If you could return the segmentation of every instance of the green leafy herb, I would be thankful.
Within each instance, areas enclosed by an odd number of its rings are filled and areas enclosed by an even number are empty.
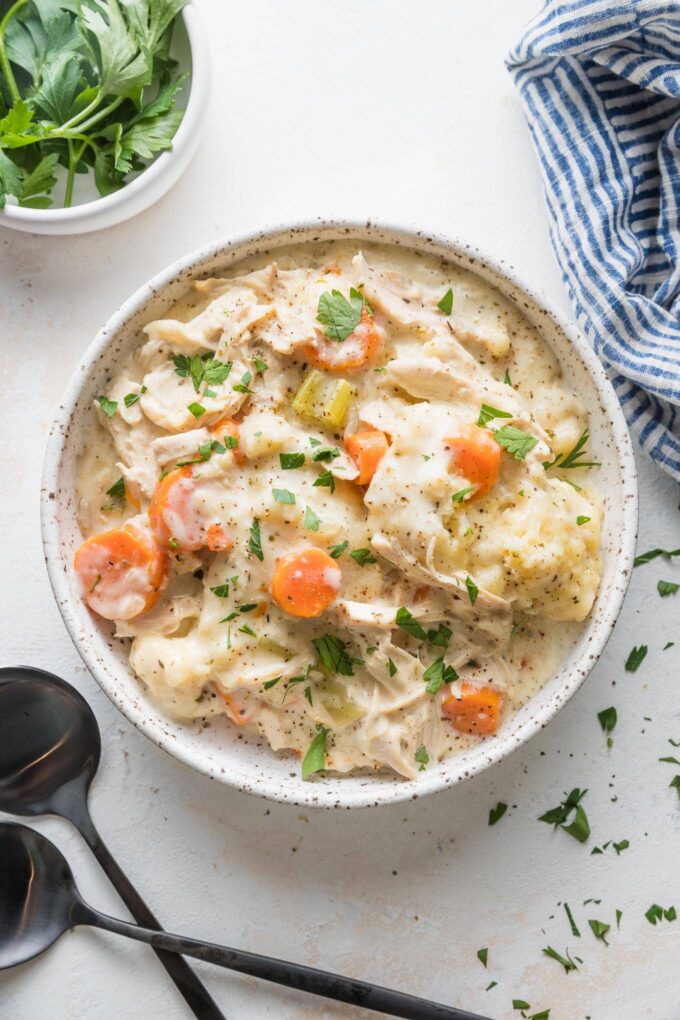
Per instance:
[[[498,429],[494,430],[492,434],[497,443],[508,451],[516,460],[524,460],[529,452],[537,445],[538,439],[520,429],[510,425],[506,425]]]
[[[620,923],[622,916],[622,912],[620,909],[616,909],[615,913],[617,929],[621,928],[620,927]]]
[[[437,657],[423,673],[423,679],[426,684],[426,691],[434,696],[445,684],[453,682],[458,678],[458,674],[451,666],[444,663],[443,657]]]
[[[104,414],[110,418],[113,417],[118,407],[118,402],[109,399],[102,395],[97,398],[99,404]]]
[[[349,302],[338,289],[323,293],[319,299],[317,313],[317,320],[326,326],[325,334],[329,339],[340,342],[345,340],[356,328],[360,323],[364,307],[370,314],[372,310],[361,292],[351,287]]]
[[[474,605],[477,599],[479,593],[479,589],[478,587],[469,575],[466,578],[466,586],[471,605]]]
[[[507,370],[506,368],[503,380],[504,384],[505,384],[512,387],[513,385],[510,375],[508,368]]]
[[[500,418],[511,418],[515,416],[513,414],[493,407],[493,406],[484,403],[482,404],[477,424],[479,426],[484,426],[493,419]]]
[[[680,589],[680,584],[662,580],[657,581],[657,589],[660,596],[665,597],[675,593]]]
[[[546,1009],[531,1015],[527,1020],[549,1020],[550,1014],[550,1009]]]
[[[295,505],[296,501],[295,493],[285,489],[274,488],[272,492],[275,500],[282,504]]]
[[[542,950],[543,954],[555,960],[562,965],[566,973],[568,973],[577,969],[577,965],[569,954],[568,950],[565,950],[566,956],[563,956],[551,947],[549,946]]]
[[[318,532],[321,521],[320,517],[315,513],[311,507],[307,506],[305,507],[304,522],[304,527],[308,530]]]
[[[230,589],[229,582],[223,584],[212,587],[210,587],[210,591],[220,598],[228,597]]]
[[[572,913],[568,903],[564,902],[563,906],[569,922],[572,933],[574,937],[581,937],[581,934],[576,924]]]
[[[349,546],[349,543],[346,539],[344,542],[329,547],[329,552],[330,556],[334,559],[338,559],[342,554]]]
[[[614,730],[617,722],[617,713],[616,708],[612,706],[599,712],[597,716],[603,732],[609,734]],[[613,744],[611,737],[608,737],[607,743],[610,748]]]
[[[388,660],[388,672],[390,677],[393,677],[397,672],[397,668],[394,662],[391,657]],[[680,796],[680,790],[679,793]]]
[[[498,802],[494,808],[490,809],[488,821],[489,826],[495,825],[504,815],[507,810],[507,804],[503,802]]]
[[[477,957],[485,968],[487,967],[488,955],[488,948],[482,948],[477,951]]]
[[[416,762],[420,764],[420,771],[425,770],[425,766],[429,763],[429,756],[427,751],[424,745],[421,745],[416,751],[414,757]]]
[[[245,624],[239,628],[239,632],[243,633],[254,638],[257,636],[255,632],[249,625]]]
[[[647,655],[648,648],[645,644],[638,647],[636,646],[631,650],[625,663],[625,669],[629,672],[635,672],[641,664]]]
[[[396,611],[395,621],[396,625],[411,636],[419,640],[426,640],[427,636],[422,626],[413,616],[409,609],[405,607],[401,607]]]
[[[645,912],[645,916],[651,925],[655,925],[663,920],[674,921],[677,919],[677,912],[674,906],[665,909],[657,904],[652,904],[649,909]]]
[[[345,642],[333,635],[328,634],[321,637],[312,639],[312,643],[324,668],[330,672],[348,676],[354,676],[353,663],[347,651],[347,647]]]
[[[625,839],[618,842],[614,842],[612,845],[618,857],[625,849],[630,848],[630,841]]]
[[[106,494],[119,499],[123,499],[126,495],[126,490],[124,477],[121,476],[117,481],[112,484],[110,488],[106,490]]]
[[[258,358],[255,358],[254,363],[257,374],[264,374],[268,368],[268,364],[264,361]]]
[[[582,515],[578,515],[576,519],[577,526],[581,526],[591,521],[590,517]]]
[[[555,467],[562,469],[587,468],[600,466],[598,462],[587,461],[583,459],[587,454],[585,448],[590,438],[588,429],[586,428],[577,441],[572,449],[565,455],[558,455],[552,462],[544,462],[543,466],[545,470]]]
[[[278,676],[263,683],[263,689],[268,690],[272,688],[282,679],[281,675]]]
[[[446,315],[450,315],[453,307],[453,292],[451,288],[449,288],[441,299],[437,304],[437,307]]]
[[[331,494],[334,494],[336,485],[334,477],[330,470],[327,470],[319,475],[313,484],[314,487],[329,487]]]
[[[250,384],[253,377],[251,370],[247,370],[243,375],[239,383],[233,385],[232,389],[235,391],[247,394],[251,393]]]
[[[128,408],[135,404],[140,398],[140,394],[131,392],[124,396],[124,403],[126,408]]]
[[[446,648],[452,635],[452,630],[444,624],[439,624],[436,629],[429,629],[427,632],[427,639],[430,644],[440,647]]]
[[[319,725],[318,731],[311,743],[302,761],[302,778],[306,780],[309,776],[326,768],[326,747],[329,730]]]
[[[676,775],[671,781],[669,785],[671,788],[675,788],[679,798],[680,798],[680,775]]]
[[[172,550],[179,548],[180,543],[176,537],[171,536],[168,541],[168,545]]]
[[[660,548],[656,548],[645,553],[639,555],[635,557],[634,562],[635,567],[645,564],[661,556],[669,558],[680,556],[680,549],[670,550],[665,550]]]
[[[249,550],[262,562],[264,558],[261,541],[261,533],[259,519],[255,518],[252,523],[249,534]]]
[[[574,788],[559,806],[550,810],[540,817],[538,820],[551,824],[556,828],[560,827],[580,842],[585,842],[591,833],[587,817],[580,803],[587,791]],[[570,824],[566,823],[573,811],[573,819]]]
[[[606,936],[610,929],[610,925],[595,919],[589,919],[588,923],[592,931],[596,938],[602,941],[607,945]]]
[[[204,406],[197,402],[193,402],[186,407],[195,418],[199,418],[205,413],[206,409]]]
[[[302,452],[295,452],[293,453],[280,453],[279,455],[280,465],[282,469],[287,470],[299,468],[305,464],[305,454]]]
[[[476,491],[476,486],[469,486],[462,489],[453,494],[451,498],[454,504],[466,501]]]
[[[350,556],[358,565],[363,566],[369,564],[377,563],[377,558],[372,553],[370,549],[366,548],[360,548],[351,551]]]
[[[313,462],[331,461],[339,456],[341,451],[336,447],[322,446],[318,445],[318,440],[313,444],[319,447],[314,450],[312,457]]]
[[[527,1010],[531,1008],[530,1004],[524,1000],[518,999],[512,999],[512,1008],[516,1010]]]

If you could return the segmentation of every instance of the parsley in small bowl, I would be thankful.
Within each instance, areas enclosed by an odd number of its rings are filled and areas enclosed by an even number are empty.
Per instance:
[[[109,226],[139,212],[158,199],[183,173],[197,145],[210,80],[209,51],[205,32],[190,0],[0,0],[0,224],[20,230],[50,234],[80,233]]]

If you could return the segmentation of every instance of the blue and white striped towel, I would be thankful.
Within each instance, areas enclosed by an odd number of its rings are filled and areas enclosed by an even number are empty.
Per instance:
[[[578,322],[608,370],[628,420],[646,453],[680,482],[680,3],[655,0],[548,0],[508,59],[508,67],[519,91],[542,168],[553,245]]]

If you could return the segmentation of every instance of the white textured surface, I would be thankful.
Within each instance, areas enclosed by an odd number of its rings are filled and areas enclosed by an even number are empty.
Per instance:
[[[667,738],[679,739],[680,595],[659,599],[656,579],[679,579],[680,568],[659,560],[636,570],[621,620],[602,661],[584,687],[543,734],[498,767],[455,790],[409,805],[352,813],[309,813],[248,798],[193,774],[156,749],[115,711],[82,667],[54,606],[41,556],[38,501],[42,449],[51,414],[76,361],[100,324],[138,284],[175,257],[209,239],[276,221],[320,215],[370,216],[418,222],[466,237],[511,262],[566,309],[565,298],[550,250],[537,172],[525,125],[501,60],[535,7],[535,0],[433,0],[417,6],[404,0],[251,1],[245,6],[205,0],[217,76],[208,131],[199,154],[182,181],[153,209],[107,233],[67,239],[0,234],[1,437],[4,454],[1,644],[4,662],[24,662],[59,672],[86,694],[103,728],[103,763],[91,797],[93,815],[111,848],[168,928],[345,971],[501,1018],[513,1018],[512,997],[529,1000],[534,1011],[552,1006],[550,1020],[679,1020],[676,981],[680,923],[650,926],[643,915],[652,902],[680,905],[680,801],[668,784],[677,769],[656,759],[673,751]],[[1,1020],[134,1020],[158,1016],[179,1020],[188,1012],[148,949],[85,929],[69,935],[42,959],[0,977]],[[197,965],[230,1020],[305,1020],[363,1015]],[[641,547],[680,546],[679,489],[642,462]],[[37,822],[67,853],[86,898],[111,913],[122,909],[78,837],[61,821]],[[535,820],[575,785],[590,788],[585,801],[594,834],[586,847]],[[612,750],[607,751],[595,713],[613,703],[620,713]],[[579,972],[567,974],[540,952],[548,944],[583,958]],[[609,948],[593,939],[587,918],[613,923],[616,908],[623,910],[620,933],[612,929]],[[635,675],[622,667],[631,645],[645,642],[650,654]],[[590,857],[591,846],[626,837],[631,849]],[[495,828],[487,827],[488,810],[500,799],[512,806]],[[583,935],[573,939],[558,900],[569,901]],[[490,947],[487,971],[475,957],[481,946]]]

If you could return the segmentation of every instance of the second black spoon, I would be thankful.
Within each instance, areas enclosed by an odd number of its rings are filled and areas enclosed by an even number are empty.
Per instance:
[[[79,830],[134,918],[147,928],[161,929],[160,924],[114,859],[96,830],[88,809],[87,799],[90,785],[99,765],[101,742],[98,724],[88,704],[74,688],[53,674],[30,667],[7,667],[0,669],[0,809],[8,813],[31,816],[51,814],[66,818]],[[198,1020],[225,1020],[224,1016],[204,986],[181,956],[154,947],[156,954]]]

